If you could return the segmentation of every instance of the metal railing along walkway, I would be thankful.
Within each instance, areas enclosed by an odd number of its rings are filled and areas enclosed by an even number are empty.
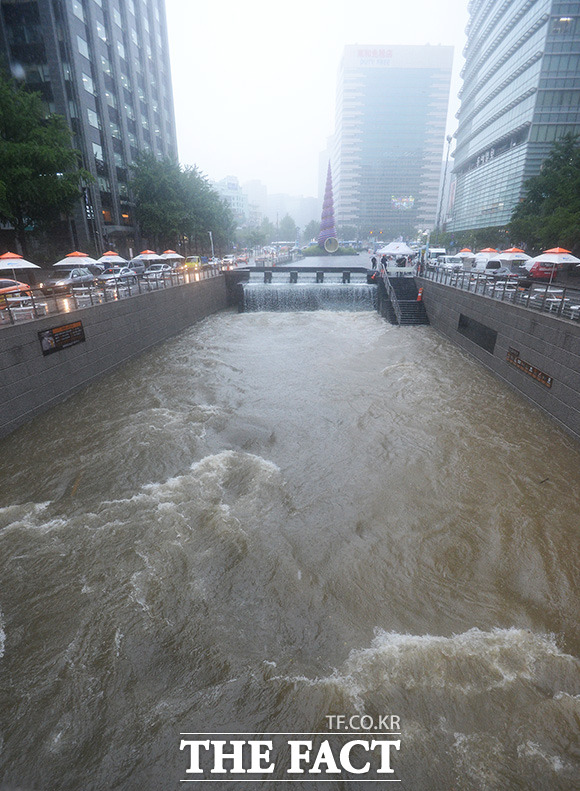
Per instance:
[[[197,270],[172,271],[150,279],[138,276],[135,283],[116,281],[109,284],[88,285],[81,287],[73,287],[64,293],[46,294],[40,289],[32,287],[25,293],[8,293],[0,295],[0,327],[37,319],[50,315],[60,315],[84,308],[137,296],[143,294],[195,282],[221,275],[221,267],[213,266]]]
[[[467,271],[455,273],[439,269],[425,272],[421,275],[425,279],[454,288],[532,309],[548,313],[556,317],[574,320],[580,319],[580,290],[555,283],[547,284],[534,283],[523,287],[516,279],[499,280],[483,273],[474,274]]]

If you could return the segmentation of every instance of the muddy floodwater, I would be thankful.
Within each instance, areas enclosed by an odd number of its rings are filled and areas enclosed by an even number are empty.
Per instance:
[[[40,417],[0,442],[0,789],[31,791],[168,791],[181,788],[247,789],[401,789],[412,791],[566,791],[580,787],[579,447],[546,418],[429,327],[393,328],[374,312],[225,313],[205,320]],[[400,718],[398,750],[392,749],[390,782],[364,785],[362,776],[321,774],[318,784],[276,769],[280,784],[214,778],[212,785],[188,783],[189,755],[180,746],[181,734],[321,734],[338,728],[328,715],[379,723],[388,714]],[[350,757],[361,766],[360,744]]]

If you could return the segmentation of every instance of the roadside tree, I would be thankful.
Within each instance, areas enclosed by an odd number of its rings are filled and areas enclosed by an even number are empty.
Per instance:
[[[559,246],[576,252],[580,252],[580,137],[569,134],[554,144],[552,151],[543,164],[539,174],[531,178],[525,183],[526,197],[514,209],[509,228],[512,241],[518,244],[524,244],[533,249],[539,250]]]
[[[27,231],[32,230],[48,230],[64,216],[70,216],[73,206],[81,195],[81,185],[94,181],[91,174],[80,167],[80,153],[71,147],[72,135],[64,117],[54,114],[48,115],[39,94],[32,93],[8,79],[0,76],[0,220],[13,226],[18,241],[25,255],[27,251]]]
[[[142,154],[132,166],[131,186],[135,203],[135,214],[141,230],[155,249],[176,244],[179,235],[183,212],[184,197],[183,193],[182,174],[179,164],[168,159],[158,160],[153,154]]]
[[[318,240],[317,239],[320,232],[320,220],[312,220],[306,225],[302,234],[302,239],[304,243],[307,243],[314,239]]]
[[[297,236],[297,227],[295,222],[289,214],[286,214],[279,223],[279,234],[280,238],[279,241],[295,241]]]

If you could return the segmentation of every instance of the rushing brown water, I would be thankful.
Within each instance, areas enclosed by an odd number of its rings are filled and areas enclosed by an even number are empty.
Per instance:
[[[429,328],[393,328],[373,313],[226,314],[210,318],[49,412],[1,443],[0,558],[0,788],[49,791],[169,790],[191,778],[179,734],[202,732],[300,733],[329,731],[327,715],[400,716],[400,750],[392,755],[395,783],[367,785],[338,777],[325,783],[274,783],[214,781],[212,789],[348,789],[401,788],[407,791],[571,791],[580,777],[580,655],[578,550],[580,471],[578,446],[535,410]]]

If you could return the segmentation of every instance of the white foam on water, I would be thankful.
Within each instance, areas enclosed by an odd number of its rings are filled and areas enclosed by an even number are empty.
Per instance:
[[[273,463],[263,458],[249,453],[228,450],[204,458],[192,465],[188,473],[171,478],[164,482],[145,485],[142,491],[155,505],[158,512],[172,511],[184,504],[195,503],[196,509],[209,508],[214,510],[217,516],[234,525],[240,521],[236,516],[238,510],[256,517],[268,510],[268,506],[280,502],[280,493],[283,486],[280,469]]]
[[[551,755],[537,743],[528,740],[523,745],[518,745],[517,752],[519,758],[539,758],[542,762],[546,764],[556,773],[561,773],[567,769],[571,768],[569,764],[563,760],[560,756],[555,755]]]
[[[329,676],[315,679],[293,678],[288,680],[297,683],[334,686],[348,695],[359,711],[364,708],[363,697],[369,693],[382,691],[386,694],[393,690],[442,691],[468,697],[508,687],[519,682],[547,684],[546,679],[567,678],[580,685],[580,663],[577,658],[560,651],[553,636],[536,634],[526,629],[495,629],[486,632],[474,627],[466,632],[448,637],[428,635],[415,635],[378,631],[369,648],[352,650],[342,667]],[[563,690],[555,689],[548,692],[553,697]]]
[[[456,767],[463,778],[469,778],[477,783],[477,788],[489,790],[502,788],[502,768],[505,763],[505,747],[500,739],[492,735],[479,732],[471,734],[456,733],[453,746],[455,763]]]
[[[0,532],[17,528],[21,528],[46,531],[63,525],[65,520],[52,520],[46,524],[44,521],[44,513],[51,504],[51,500],[46,502],[15,504],[0,508]]]

